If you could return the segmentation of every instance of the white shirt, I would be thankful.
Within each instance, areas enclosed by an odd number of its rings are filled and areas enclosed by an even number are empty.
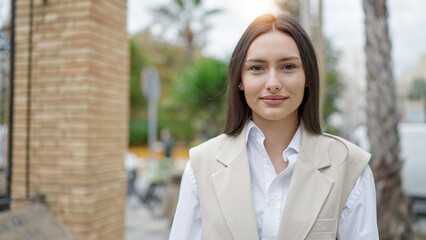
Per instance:
[[[288,146],[283,153],[283,161],[289,161],[286,169],[277,175],[263,143],[265,139],[264,134],[251,120],[247,127],[247,135],[246,140],[252,187],[252,193],[258,231],[259,239],[266,240],[276,239],[291,179],[301,144],[301,128],[299,127]],[[337,234],[337,239],[349,240],[353,239],[374,240],[379,239],[376,218],[376,204],[374,178],[368,165],[359,177],[346,202],[340,218]],[[182,177],[179,199],[170,235],[170,240],[191,239],[202,239],[202,218],[197,186],[191,162],[188,161]]]

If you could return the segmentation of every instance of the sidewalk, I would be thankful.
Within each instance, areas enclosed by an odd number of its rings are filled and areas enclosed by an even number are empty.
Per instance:
[[[154,217],[144,204],[137,198],[137,196],[132,194],[127,197],[125,211],[125,240],[167,240],[169,236],[171,224],[170,219],[166,218]],[[144,179],[144,170],[147,163],[146,159],[139,157],[139,167],[138,176],[135,185],[136,188],[139,193],[143,192],[147,187],[146,179]],[[179,158],[174,160],[174,168],[179,172],[183,172],[187,159],[183,158]],[[166,195],[166,189],[164,189],[163,196],[163,202]],[[135,150],[143,151],[144,149],[140,148]],[[173,191],[173,194],[178,194],[178,189],[177,192]],[[167,205],[165,202],[162,203]]]
[[[126,202],[125,229],[125,240],[164,240],[168,239],[170,230],[170,224],[167,219],[159,218],[155,218],[151,216],[149,211],[138,201],[134,195],[128,197]]]

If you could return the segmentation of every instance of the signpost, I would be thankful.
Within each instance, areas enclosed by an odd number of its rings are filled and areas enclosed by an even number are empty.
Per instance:
[[[158,72],[156,68],[152,66],[148,66],[143,69],[141,78],[141,82],[142,92],[144,96],[148,102],[148,138],[149,154],[149,158],[153,159],[155,156],[155,152],[154,145],[157,140],[157,114],[158,110],[157,107],[158,99],[161,93],[161,81],[159,77]]]

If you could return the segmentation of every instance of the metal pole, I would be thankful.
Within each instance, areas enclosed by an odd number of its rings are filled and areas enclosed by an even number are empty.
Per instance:
[[[154,159],[156,158],[155,151],[155,143],[157,140],[157,100],[152,98],[149,102],[148,109],[148,124],[149,128],[148,137],[149,153],[149,157],[150,159]]]
[[[10,31],[11,35],[10,42],[11,47],[10,48],[10,85],[9,114],[8,149],[8,160],[7,183],[8,181],[7,190],[7,195],[10,200],[11,198],[12,172],[13,156],[13,122],[14,116],[13,112],[14,106],[14,74],[15,70],[14,66],[15,60],[15,26],[16,4],[16,0],[12,0],[11,5],[11,20]],[[7,209],[10,209],[10,201],[7,205]]]

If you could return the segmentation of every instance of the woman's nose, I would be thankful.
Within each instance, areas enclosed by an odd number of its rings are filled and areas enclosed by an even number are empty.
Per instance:
[[[267,78],[266,85],[265,83],[265,88],[269,91],[279,91],[281,88],[281,83],[278,78],[276,73],[273,71],[271,71]]]

